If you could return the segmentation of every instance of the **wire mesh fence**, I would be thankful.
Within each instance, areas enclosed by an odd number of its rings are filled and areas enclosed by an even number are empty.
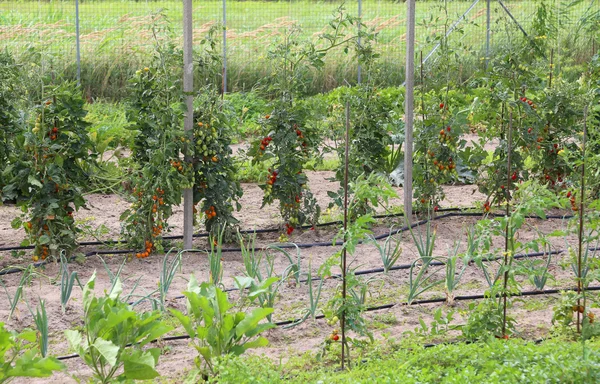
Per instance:
[[[89,98],[104,97],[117,98],[124,95],[126,81],[152,53],[156,38],[156,30],[170,30],[169,38],[179,46],[182,42],[182,2],[174,0],[146,1],[116,0],[52,1],[0,1],[0,45],[24,63],[44,66],[71,80],[77,77],[76,25],[79,21],[81,82]],[[219,49],[226,54],[227,89],[232,90],[247,90],[269,75],[270,67],[268,52],[274,43],[281,41],[292,26],[301,27],[297,39],[314,39],[326,30],[336,11],[342,5],[349,14],[361,17],[365,25],[378,33],[375,49],[380,55],[374,74],[382,84],[399,85],[403,82],[405,42],[405,3],[387,0],[316,1],[308,0],[272,1],[195,0],[193,4],[194,44],[198,44],[213,26],[221,28],[218,39]],[[547,49],[554,49],[560,59],[562,50],[573,56],[573,46],[581,46],[576,54],[588,57],[596,51],[595,35],[600,1],[524,0],[486,0],[432,1],[417,1],[416,52],[422,52],[426,61],[444,60],[444,56],[434,52],[444,35],[454,54],[471,56],[474,66],[485,60],[489,27],[490,54],[501,51],[502,41],[512,38],[545,39],[545,33],[554,35],[553,44]],[[358,65],[356,58],[339,51],[329,56],[323,70],[312,79],[311,91],[316,92],[330,89],[340,85],[357,83]]]

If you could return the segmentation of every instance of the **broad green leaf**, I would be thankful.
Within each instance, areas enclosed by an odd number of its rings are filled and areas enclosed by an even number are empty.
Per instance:
[[[148,380],[159,376],[158,372],[154,369],[156,361],[153,354],[134,349],[130,349],[121,355],[121,358],[124,363],[124,371],[123,375],[126,379],[133,380]]]
[[[192,274],[188,283],[187,289],[188,290],[186,291],[199,293],[200,292],[200,288],[197,280],[193,274]]]
[[[191,319],[190,318],[179,311],[175,309],[170,309],[171,314],[176,318],[177,318],[188,334],[192,339],[196,337],[196,333],[191,323]]]
[[[197,347],[198,352],[202,355],[205,360],[209,361],[212,359],[212,355],[211,350],[209,347]]]
[[[257,308],[252,311],[250,315],[248,315],[240,322],[236,328],[236,333],[238,337],[240,337],[250,331],[257,326],[260,321],[264,319],[273,312],[273,308]]]
[[[276,325],[272,323],[263,323],[265,324],[260,324],[255,327],[255,328],[248,331],[244,334],[248,337],[252,337],[257,335],[267,330],[272,329],[276,327]]]
[[[114,283],[110,292],[109,297],[114,300],[117,300],[119,296],[122,292],[123,291],[122,284],[119,278],[117,278]]]
[[[24,331],[21,333],[17,335],[17,339],[19,339],[27,341],[32,343],[36,342],[37,337],[36,335],[36,331],[30,330],[28,331]]]
[[[76,351],[78,353],[82,350],[81,346],[82,340],[82,336],[80,332],[75,330],[67,330],[64,332],[67,340],[72,349]]]
[[[219,313],[222,314],[226,312],[226,311],[230,309],[231,305],[228,300],[227,294],[220,290],[220,289],[216,288],[216,296],[218,307]]]
[[[242,290],[250,287],[254,281],[251,277],[245,276],[241,277],[234,277],[234,283],[236,287],[240,290]]]
[[[150,331],[143,335],[144,339],[140,343],[140,347],[144,346],[150,342],[161,337],[175,328],[172,327],[161,322],[157,322],[151,329]]]
[[[30,174],[28,177],[28,183],[35,186],[39,188],[42,188],[43,186],[41,183],[34,175]]]
[[[42,358],[37,356],[38,350],[32,349],[27,351],[23,354],[14,362],[14,366],[8,369],[7,377],[48,377],[52,375],[53,371],[57,371],[65,369],[65,365],[53,357]]]
[[[157,364],[160,356],[161,354],[161,348],[150,348],[145,351],[145,352],[150,354],[154,358],[155,364]]]
[[[110,312],[106,317],[106,321],[103,325],[104,329],[108,330],[128,320],[136,317],[136,313],[130,310],[126,307],[123,307],[118,310]]]
[[[97,338],[94,342],[91,347],[93,347],[105,358],[109,365],[114,366],[117,364],[117,356],[119,352],[119,347],[113,344],[111,341],[105,340],[101,338]]]
[[[84,307],[87,311],[87,309],[93,297],[92,293],[93,289],[94,291],[95,285],[96,272],[95,269],[92,275],[84,287],[83,292],[83,299]]]
[[[259,337],[256,339],[246,343],[243,345],[245,349],[255,348],[267,346],[269,343],[268,339],[264,337]]]

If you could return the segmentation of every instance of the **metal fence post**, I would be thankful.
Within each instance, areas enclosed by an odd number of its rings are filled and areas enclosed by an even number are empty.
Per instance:
[[[80,47],[80,40],[79,5],[79,0],[75,0],[75,16],[76,38],[76,57],[77,75],[76,73],[77,79],[77,85],[80,86],[81,84],[81,70]]]
[[[359,34],[358,39],[358,46],[360,47],[361,42],[360,31],[361,33],[362,13],[362,0],[358,0],[358,16],[359,20],[358,31]],[[357,83],[361,85],[362,77],[362,68],[359,61],[357,69]]]
[[[488,66],[490,54],[490,42],[491,20],[491,0],[487,0],[486,19],[486,27],[487,25],[486,34],[486,47],[485,68],[487,71],[488,67]]]
[[[405,95],[405,137],[404,144],[405,148],[404,153],[404,181],[403,185],[404,191],[404,207],[405,217],[409,226],[412,222],[412,192],[413,158],[413,134],[414,80],[414,55],[415,33],[415,0],[407,0],[407,21],[406,44]]]
[[[222,12],[223,20],[223,54],[222,52],[223,57],[222,90],[223,96],[227,91],[227,39],[226,4],[226,0],[223,0],[222,2],[223,14]]]
[[[184,58],[183,69],[183,90],[185,97],[187,111],[184,122],[184,130],[189,131],[193,129],[193,52],[193,40],[192,17],[193,10],[192,5],[192,0],[183,0],[183,42]],[[184,190],[184,249],[192,249],[193,231],[193,188]],[[184,149],[185,157],[185,161],[190,163],[189,149],[187,144]]]

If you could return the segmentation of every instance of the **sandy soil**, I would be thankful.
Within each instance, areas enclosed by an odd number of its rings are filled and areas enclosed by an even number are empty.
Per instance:
[[[119,220],[120,214],[129,207],[129,202],[117,195],[92,194],[86,196],[88,209],[82,209],[74,215],[75,219],[85,227],[88,227],[87,232],[93,231],[100,226],[105,226],[108,232],[103,238],[108,239],[117,239],[121,230]],[[283,225],[280,219],[278,207],[274,205],[261,208],[262,190],[255,184],[242,184],[244,192],[241,202],[243,209],[235,215],[240,221],[241,227],[249,230]],[[21,213],[20,208],[8,205],[0,207],[0,247],[14,246],[19,245],[26,233],[22,230],[15,230],[11,228],[11,221]],[[483,201],[484,196],[478,192],[476,186],[466,185],[443,187],[447,197],[440,205],[444,207],[472,207],[475,201]],[[310,188],[324,212],[331,200],[327,194],[328,191],[338,191],[339,183],[328,180],[334,177],[334,172],[308,172]],[[173,215],[169,220],[172,235],[181,235],[183,231],[183,214],[182,205],[174,208]],[[398,206],[402,204],[402,199],[390,200],[390,206]],[[401,198],[403,194],[403,188],[395,188]],[[0,266],[5,265],[1,260]]]
[[[25,290],[26,298],[33,308],[41,298],[46,301],[51,336],[50,354],[60,355],[69,354],[63,331],[82,325],[81,292],[76,288],[64,315],[61,310],[60,289],[56,281],[60,271],[56,264],[48,264]],[[266,335],[271,343],[268,347],[252,352],[269,356],[277,361],[309,351],[316,353],[322,343],[332,330],[324,320],[308,321],[292,329],[274,329]],[[411,306],[397,305],[388,310],[369,312],[366,316],[377,339],[386,336],[401,338],[404,332],[412,331],[419,326],[419,318],[430,324],[434,311],[441,307],[446,312],[451,309],[441,303]],[[515,302],[509,313],[517,319],[518,337],[535,338],[548,334],[555,297],[537,296]],[[92,227],[103,225],[109,229],[108,237],[117,238],[120,229],[118,218],[127,205],[119,196],[92,195],[88,197],[90,210],[77,212],[77,219],[87,222]],[[244,186],[243,209],[238,215],[243,229],[278,228],[281,224],[276,207],[260,208],[262,193],[256,185],[248,184]],[[122,276],[126,293],[138,281],[137,294],[148,294],[156,289],[163,257],[156,255],[144,260],[130,259],[123,268]],[[377,274],[370,285],[369,305],[406,302],[408,289],[409,270],[392,271],[387,275]],[[465,229],[477,221],[477,217],[451,217],[435,221],[437,237],[434,256],[446,257],[450,248],[459,240],[461,251],[465,246]],[[185,288],[187,278],[193,273],[200,281],[208,279],[207,256],[201,253],[188,253],[183,255],[182,267],[169,292],[168,306],[184,310],[186,302],[176,298]],[[166,353],[161,357],[158,369],[164,377],[177,378],[192,367],[195,354],[185,341],[163,343]],[[294,285],[283,284],[275,308],[274,321],[298,318],[307,306],[308,288],[306,284]],[[96,269],[98,275],[96,291],[99,294],[109,287],[108,275],[99,257],[93,256],[80,263],[71,263],[70,268],[78,273],[82,282],[87,280]],[[447,186],[444,206],[470,207],[484,198],[471,186]],[[15,207],[0,207],[0,246],[17,245],[25,234],[10,228],[10,220],[19,213]],[[468,266],[455,295],[481,294],[487,287],[482,271],[475,266]],[[19,329],[33,326],[32,318],[24,302],[20,304],[10,321],[8,301],[3,299],[0,303],[0,317],[10,328]],[[336,252],[338,247],[308,247],[300,251],[303,275],[312,265],[313,271]],[[364,270],[381,267],[381,259],[373,244],[363,244],[358,246],[350,267]],[[333,175],[329,172],[310,173],[310,188],[324,208],[330,202],[326,191],[337,189],[338,184],[326,180]],[[295,231],[290,240],[297,243],[329,241],[335,236],[337,229],[333,227],[323,227],[315,230]],[[239,252],[227,252],[222,255],[225,269],[224,286],[233,287],[233,277],[240,276],[244,265]],[[574,282],[570,269],[564,270],[559,266],[563,256],[554,256],[550,268],[555,279],[549,281],[547,288],[572,286]],[[419,256],[409,234],[398,235],[403,254],[397,264],[409,264]],[[541,220],[529,219],[528,225],[545,234],[564,227],[561,220]],[[81,378],[87,378],[92,374],[78,358],[66,361],[69,374]],[[392,225],[399,228],[402,219],[381,220],[373,230],[376,235],[387,233]],[[62,372],[47,380],[31,380],[19,382],[69,383],[77,382],[70,376]],[[324,281],[321,305],[332,295],[339,283],[335,278]],[[114,273],[127,255],[105,255],[103,260]],[[14,293],[21,276],[12,274],[2,278],[9,292]],[[179,207],[171,220],[174,234],[181,234],[182,212]],[[258,235],[257,244],[262,245],[276,242],[279,232]],[[460,324],[469,302],[457,302],[455,323]],[[281,254],[275,254],[275,270],[281,273],[289,263]],[[2,266],[19,263],[8,252],[0,253]],[[446,297],[440,286],[418,298]],[[534,230],[524,230],[519,233],[521,242],[534,237]],[[565,249],[565,239],[559,238],[552,241],[556,249]],[[532,289],[530,282],[522,281],[524,290]],[[202,249],[205,245],[202,239],[197,239],[195,244]],[[444,270],[439,268],[430,271],[443,276]],[[502,247],[501,239],[496,238],[494,246]],[[498,263],[490,263],[491,271],[497,270]],[[148,309],[148,304],[140,304],[140,310]],[[574,238],[568,236],[567,241],[574,245]]]

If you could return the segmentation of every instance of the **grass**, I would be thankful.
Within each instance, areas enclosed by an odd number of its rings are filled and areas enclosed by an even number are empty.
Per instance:
[[[503,341],[492,339],[483,342],[465,344],[461,343],[440,345],[426,349],[417,345],[398,346],[392,339],[387,344],[377,343],[362,351],[353,351],[354,361],[346,371],[339,371],[335,359],[339,349],[334,348],[322,360],[308,354],[291,359],[285,363],[274,363],[264,357],[253,356],[225,359],[218,366],[217,382],[288,383],[493,383],[596,383],[600,378],[600,356],[597,352],[600,342],[596,340],[586,343],[586,355],[582,351],[582,344],[555,340],[547,341],[538,344],[520,340]]]
[[[150,27],[154,25],[172,32],[169,38],[181,44],[182,18],[182,3],[177,1],[91,1],[80,3],[80,23],[82,70],[82,83],[89,98],[105,97],[116,98],[126,96],[126,82],[133,72],[143,66],[152,50],[154,38]],[[293,21],[303,26],[299,40],[310,39],[326,29],[332,14],[341,3],[318,1],[299,0],[270,2],[260,1],[231,1],[227,3],[228,55],[229,90],[251,90],[259,80],[269,77],[268,47],[280,38],[282,31]],[[19,57],[21,62],[33,62],[68,78],[75,78],[75,14],[74,3],[70,1],[37,2],[9,0],[0,2],[0,44]],[[399,85],[403,81],[406,5],[402,2],[364,0],[362,8],[365,23],[380,33],[374,49],[381,54],[380,65],[371,73],[380,81],[389,85]],[[447,2],[422,2],[417,6],[416,51],[429,52],[445,32],[472,4],[471,0]],[[470,66],[482,57],[485,38],[485,2],[479,2],[451,36],[449,44],[459,54],[472,57]],[[309,89],[313,92],[328,90],[356,79],[357,65],[355,59],[339,51],[328,59],[322,72],[311,76]],[[584,58],[589,56],[587,32],[574,33],[574,27],[586,13],[587,2],[581,2],[560,14],[563,27],[557,49],[567,57],[573,56],[569,41],[578,35]],[[222,20],[222,1],[209,0],[194,5],[194,40],[196,47],[210,26]],[[496,2],[493,2],[492,44],[500,45],[506,24],[514,35],[520,34]],[[507,1],[507,6],[527,31],[531,31],[531,21],[537,6],[536,1]],[[345,2],[349,13],[357,15],[357,1]],[[557,14],[558,0],[548,0],[549,4]],[[156,16],[161,11],[165,17]]]
[[[88,113],[85,120],[91,123],[90,130],[91,133],[96,132],[99,139],[104,140],[110,139],[110,146],[115,147],[118,145],[129,147],[133,139],[133,131],[126,130],[129,124],[126,117],[125,108],[124,104],[99,101],[91,104],[86,104],[86,109]]]

